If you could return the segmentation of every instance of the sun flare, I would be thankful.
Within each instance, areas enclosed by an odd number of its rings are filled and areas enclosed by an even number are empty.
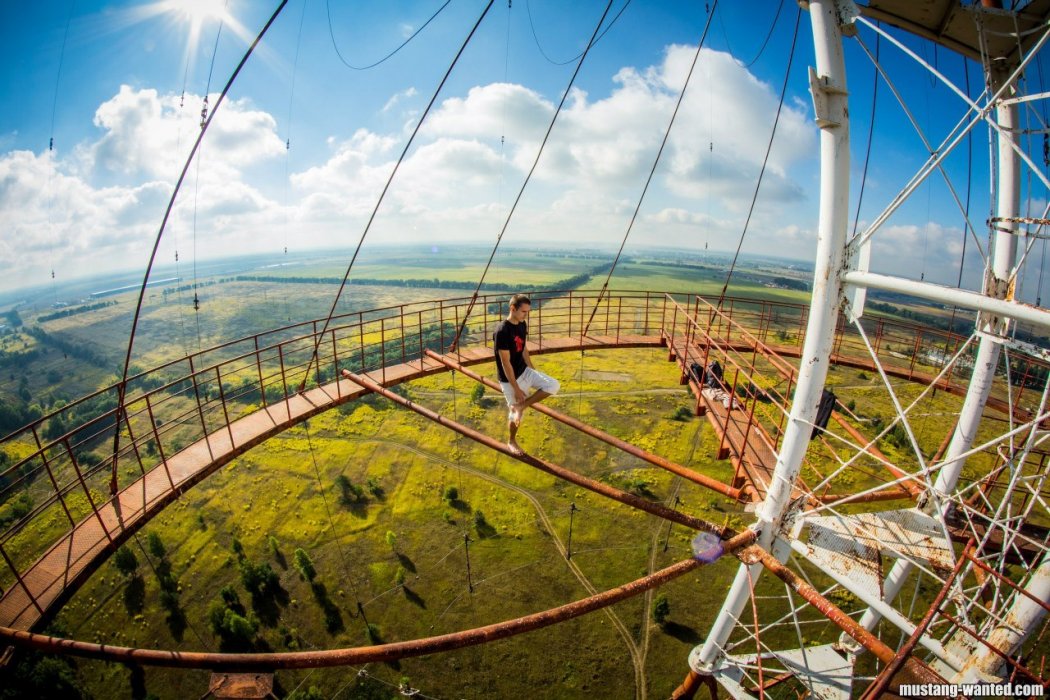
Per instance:
[[[162,4],[164,11],[180,15],[193,26],[198,27],[208,20],[223,20],[227,18],[226,3],[220,0],[165,0]]]

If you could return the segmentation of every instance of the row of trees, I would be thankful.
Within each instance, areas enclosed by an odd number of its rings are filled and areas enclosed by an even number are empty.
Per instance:
[[[474,289],[478,286],[474,281],[450,280],[442,280],[438,278],[403,278],[385,279],[352,277],[348,280],[349,284],[358,285],[407,287],[414,288]],[[233,278],[228,278],[220,281],[233,280],[255,282],[267,282],[283,284],[341,284],[342,277],[309,276],[240,275]],[[556,281],[546,286],[551,289],[572,289],[586,282],[590,277],[607,272],[611,266],[611,261],[594,267],[586,272]],[[521,284],[496,282],[485,282],[479,287],[483,291],[499,291],[512,292],[521,289]]]
[[[40,316],[36,319],[38,323],[50,321],[81,314],[105,308],[117,304],[117,301],[104,301],[91,304],[66,308],[47,314]]]

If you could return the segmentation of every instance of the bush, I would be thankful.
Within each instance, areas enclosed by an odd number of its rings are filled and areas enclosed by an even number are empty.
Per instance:
[[[129,576],[134,573],[137,568],[138,562],[134,553],[125,545],[120,547],[114,555],[114,562],[119,572],[125,576]]]
[[[366,487],[368,491],[373,497],[378,498],[382,497],[383,493],[383,489],[375,477],[369,477],[366,483]]]
[[[15,498],[0,506],[0,527],[16,522],[27,515],[32,509],[32,500],[28,493],[22,492]]]
[[[258,621],[252,612],[245,617],[218,601],[213,601],[208,610],[209,625],[213,633],[221,638],[226,642],[241,647],[251,647],[258,629]]]
[[[310,686],[304,690],[300,688],[295,690],[285,698],[287,700],[327,700],[327,695],[323,693],[315,686]]]
[[[272,555],[276,557],[280,556],[279,544],[277,540],[273,535],[269,535],[267,539],[269,549]]]
[[[651,614],[653,619],[656,624],[663,626],[670,614],[670,604],[665,594],[659,594],[654,601]]]
[[[481,405],[485,394],[485,386],[479,383],[475,385],[475,386],[471,393],[471,400],[474,404]]]
[[[684,406],[680,406],[671,414],[670,419],[677,421],[688,421],[692,419],[693,415],[693,411],[689,408]]]
[[[452,504],[459,500],[459,496],[458,489],[454,486],[448,486],[444,491],[443,496],[444,500],[450,504]]]
[[[889,443],[900,449],[911,449],[911,443],[906,430],[901,422],[897,422],[884,437]]]
[[[243,559],[245,555],[243,546],[238,538],[234,537],[232,541],[231,550],[237,555],[238,559]]]
[[[397,538],[396,534],[392,531],[388,530],[385,535],[385,540],[387,544],[393,551],[397,552]]]
[[[239,597],[232,585],[225,585],[220,591],[220,596],[225,605],[232,608],[240,605]]]
[[[405,583],[407,576],[406,570],[403,566],[399,566],[396,572],[394,581],[396,586],[401,586]]]
[[[247,591],[254,597],[259,597],[274,593],[280,588],[278,575],[272,569],[268,563],[256,565],[246,559],[240,562],[241,581]]]
[[[299,571],[304,580],[313,581],[316,576],[316,570],[310,557],[302,548],[296,548],[293,556],[295,568]]]

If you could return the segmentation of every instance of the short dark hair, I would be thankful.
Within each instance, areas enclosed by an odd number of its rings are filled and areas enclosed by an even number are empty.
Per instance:
[[[516,309],[522,304],[526,304],[531,306],[531,301],[527,295],[519,293],[512,296],[510,300],[510,307]]]

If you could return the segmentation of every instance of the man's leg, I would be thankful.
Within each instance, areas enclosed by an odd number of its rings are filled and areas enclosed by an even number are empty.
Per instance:
[[[560,383],[555,379],[531,368],[527,371],[530,373],[529,382],[531,386],[537,387],[537,390],[518,405],[522,414],[527,407],[557,393],[560,388]]]
[[[546,391],[539,389],[530,396],[523,402],[519,406],[522,412],[528,407],[552,395],[552,394]]]
[[[518,455],[524,454],[524,450],[520,447],[516,441],[516,436],[518,429],[518,423],[508,419],[508,428],[509,434],[508,447],[513,454]]]
[[[516,402],[516,398],[512,386],[508,383],[501,382],[501,388],[504,394],[508,407],[508,429],[509,437],[507,445],[513,454],[523,454],[523,450],[519,446],[516,441],[516,436],[521,418],[521,407]]]

